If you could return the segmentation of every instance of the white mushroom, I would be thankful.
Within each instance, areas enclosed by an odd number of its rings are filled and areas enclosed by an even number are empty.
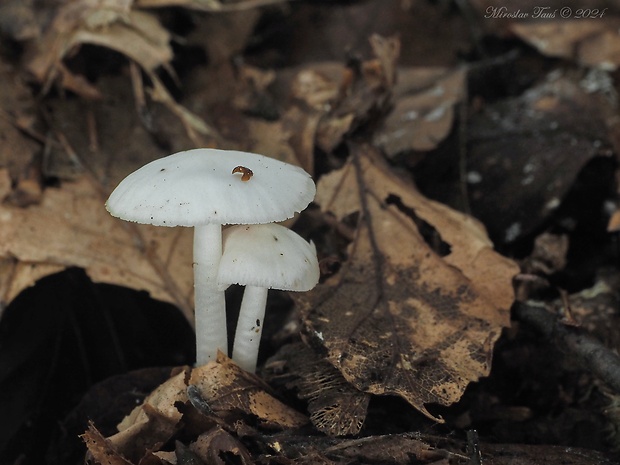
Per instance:
[[[217,279],[220,285],[224,287],[233,284],[246,285],[240,309],[233,347],[233,360],[242,368],[250,372],[255,372],[265,311],[268,289],[272,288],[291,291],[306,291],[312,289],[319,280],[319,267],[314,245],[307,242],[294,232],[280,225],[274,224],[258,224],[245,226],[233,226],[224,231],[223,240],[223,252]]]
[[[195,325],[197,341],[197,364],[202,365],[215,358],[218,348],[227,354],[226,319],[224,293],[217,286],[216,277],[222,250],[221,224],[249,224],[282,221],[305,209],[314,197],[316,189],[310,175],[300,168],[268,157],[245,152],[210,149],[196,149],[178,153],[153,161],[126,177],[110,195],[105,207],[112,215],[125,220],[161,226],[179,226],[194,227],[194,257]]]

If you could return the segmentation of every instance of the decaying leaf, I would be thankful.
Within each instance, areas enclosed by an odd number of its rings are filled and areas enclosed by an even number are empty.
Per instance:
[[[280,379],[284,377],[293,379],[286,382],[287,388],[297,389],[299,398],[308,400],[308,409],[311,421],[318,430],[331,436],[344,436],[358,434],[362,428],[370,398],[369,394],[359,391],[346,381],[340,372],[330,363],[322,359],[309,348],[301,343],[295,343],[284,347],[269,361],[268,365],[278,364],[283,361],[286,375],[279,373],[274,375]]]
[[[493,346],[503,327],[509,326],[509,308],[513,300],[511,279],[518,272],[515,263],[495,253],[483,227],[474,219],[423,197],[410,185],[400,180],[383,165],[377,152],[368,146],[352,146],[352,159],[344,168],[326,175],[319,181],[316,201],[325,212],[330,212],[340,219],[355,213],[361,215],[356,237],[350,247],[348,262],[327,284],[301,298],[306,338],[314,346],[326,351],[327,358],[358,390],[376,394],[398,394],[430,418],[437,419],[425,408],[428,403],[450,404],[458,400],[469,383],[489,374]],[[436,230],[439,250],[432,250],[421,235],[428,228]]]
[[[95,426],[91,423],[87,431],[81,436],[86,445],[91,458],[97,463],[101,465],[131,465],[132,463],[124,457],[117,451],[112,443],[99,432]]]
[[[176,454],[192,455],[208,463],[230,463],[219,460],[224,456],[234,456],[239,463],[252,464],[251,456],[236,436],[236,429],[243,429],[245,435],[256,435],[256,428],[265,429],[269,432],[300,427],[308,423],[307,418],[278,400],[271,393],[271,389],[255,375],[245,372],[220,352],[217,360],[200,367],[192,369],[185,367],[176,370],[172,377],[159,386],[138,406],[118,424],[118,432],[105,440],[95,436],[89,448],[100,454],[111,451],[135,464],[141,463],[146,457],[155,453],[164,457],[170,457],[168,446],[176,439],[191,442],[189,449],[182,445],[177,445]],[[94,434],[90,431],[85,434],[85,441]]]
[[[595,18],[565,19],[561,18],[554,21],[528,22],[517,22],[511,25],[512,31],[523,40],[535,47],[544,55],[573,59],[585,66],[595,66],[610,71],[616,70],[620,62],[620,36],[618,32],[618,20],[600,17]]]
[[[188,399],[186,392],[186,384],[185,379],[187,375],[187,370],[181,370],[159,386],[146,398],[141,406],[135,408],[118,426],[119,432],[126,432],[136,428],[145,423],[148,415],[144,412],[144,408],[147,404],[151,409],[159,412],[161,416],[167,419],[174,424],[181,420],[181,415],[174,405],[177,402],[186,402]]]
[[[450,132],[454,117],[454,106],[464,95],[465,69],[425,68],[396,68],[400,45],[399,40],[375,35],[370,40],[375,58],[346,67],[338,63],[324,62],[299,70],[290,82],[291,94],[295,101],[303,103],[303,107],[308,115],[321,115],[314,131],[316,135],[316,144],[325,151],[331,151],[343,141],[343,137],[365,123],[383,114],[387,115],[374,134],[373,142],[389,156],[412,150],[422,151],[434,149]]]
[[[390,92],[395,82],[396,76],[396,66],[400,51],[400,40],[396,37],[386,38],[374,33],[369,39],[374,55],[373,59],[353,64],[343,70],[339,84],[337,98],[324,108],[328,112],[318,125],[316,141],[318,146],[326,152],[330,152],[343,141],[343,137],[379,114],[384,113],[390,102]],[[322,96],[328,98],[330,86],[318,80],[314,85],[325,88],[328,92]]]
[[[296,72],[291,81],[290,88],[292,98],[301,102],[309,108],[321,112],[328,111],[334,101],[338,98],[343,77],[344,77],[345,68],[340,62],[323,62],[319,63],[314,63],[312,67],[306,67]]]
[[[307,418],[276,399],[270,392],[268,386],[257,377],[241,369],[232,361],[220,353],[216,361],[194,369],[189,380],[189,384],[195,387],[212,410],[217,413],[235,411],[256,417],[264,427],[279,428],[292,428],[299,427],[307,423]]]
[[[398,80],[393,90],[394,107],[388,115],[382,126],[374,135],[374,143],[390,157],[406,151],[426,151],[434,149],[450,132],[454,118],[454,105],[464,97],[465,71],[461,68],[454,70],[431,68],[407,68],[398,71]]]
[[[83,267],[94,281],[116,284],[149,291],[154,298],[177,304],[182,309],[189,320],[193,321],[191,300],[193,292],[192,249],[192,231],[187,228],[158,228],[145,225],[135,225],[112,218],[103,207],[104,199],[95,185],[88,179],[83,177],[74,182],[65,182],[61,188],[50,188],[45,191],[40,204],[24,208],[4,204],[0,204],[0,256],[4,261],[5,272],[0,287],[5,292],[0,298],[7,304],[22,290],[43,276],[59,271],[68,266]],[[6,189],[0,193],[0,199],[9,194],[10,183],[7,172],[3,169],[0,173],[0,185]]]
[[[613,95],[609,96],[601,85],[590,79],[590,73],[580,80],[570,75],[554,72],[549,75],[546,81],[530,89],[521,96],[501,101],[487,107],[480,113],[472,116],[468,131],[469,140],[468,167],[469,190],[473,214],[484,222],[492,236],[510,243],[538,227],[546,217],[556,211],[581,170],[593,157],[605,154],[609,144],[608,125],[614,124],[617,104]],[[494,195],[482,195],[483,190]]]
[[[179,427],[182,414],[175,407],[175,402],[186,402],[187,398],[185,381],[187,375],[186,370],[182,370],[157,388],[118,425],[118,433],[108,438],[109,443],[113,445],[115,449],[136,463],[144,455],[145,451],[156,450],[170,439]]]
[[[161,67],[172,73],[170,62],[174,56],[170,43],[171,35],[160,23],[155,15],[132,8],[132,2],[127,0],[113,0],[103,1],[81,0],[62,5],[58,10],[50,26],[33,47],[27,67],[34,77],[48,89],[55,81],[59,81],[62,86],[86,98],[93,99],[101,98],[101,94],[96,87],[81,76],[75,75],[65,65],[63,60],[83,44],[91,44],[117,51],[139,65],[153,83],[153,98],[169,107],[171,111],[179,117],[190,133],[194,130],[204,134],[211,134],[212,131],[201,118],[175,102],[155,71]]]
[[[233,461],[242,465],[252,465],[254,463],[249,453],[245,447],[240,441],[220,427],[216,427],[202,434],[191,444],[190,449],[199,458],[206,464],[217,465],[225,465]]]

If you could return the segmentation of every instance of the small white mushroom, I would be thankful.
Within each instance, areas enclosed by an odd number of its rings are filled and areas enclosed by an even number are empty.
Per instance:
[[[249,224],[282,221],[305,209],[314,197],[316,189],[310,175],[300,168],[268,157],[245,152],[208,149],[196,149],[178,153],[153,161],[126,177],[110,195],[105,207],[112,215],[125,220],[161,226],[179,226],[194,227],[194,259],[195,325],[197,341],[197,364],[201,365],[216,358],[218,348],[227,354],[226,318],[224,294],[217,286],[216,278],[222,251],[221,224]]]
[[[233,360],[242,368],[250,372],[255,372],[264,318],[268,288],[292,291],[306,291],[312,289],[318,282],[320,273],[314,245],[306,241],[294,232],[280,225],[274,224],[243,225],[233,226],[224,231],[223,240],[223,252],[217,279],[220,286],[225,288],[232,284],[246,285],[240,309],[233,347]]]

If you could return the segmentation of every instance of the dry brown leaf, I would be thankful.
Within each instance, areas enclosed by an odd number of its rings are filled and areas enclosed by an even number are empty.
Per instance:
[[[271,395],[269,387],[256,376],[245,371],[240,368],[223,354],[219,352],[217,361],[211,362],[192,371],[189,384],[195,386],[213,411],[217,413],[238,411],[258,418],[265,427],[276,428],[294,428],[302,426],[309,421],[306,417],[281,402]]]
[[[58,9],[49,27],[37,42],[32,43],[27,68],[34,76],[40,82],[49,87],[58,74],[69,73],[67,69],[62,66],[62,59],[80,42],[75,40],[75,35],[83,31],[96,33],[98,29],[105,36],[105,28],[123,24],[128,18],[130,11],[130,3],[126,0],[113,0],[106,3],[82,0],[74,2],[67,3]],[[168,37],[167,31],[163,30],[164,34]],[[167,56],[172,56],[170,51]],[[78,91],[80,89],[70,89]]]
[[[496,102],[470,117],[468,129],[468,170],[470,202],[473,214],[484,222],[492,236],[506,242],[512,242],[534,231],[558,210],[565,196],[573,186],[580,172],[592,158],[609,153],[609,128],[617,124],[617,97],[606,72],[593,70],[582,76],[553,72],[548,75],[546,81],[529,89],[520,96]]]
[[[338,98],[343,77],[346,69],[343,64],[335,62],[323,62],[319,63],[313,63],[311,67],[301,69],[293,76],[290,86],[291,97],[294,99],[304,103],[308,107],[321,112],[328,111],[334,101]]]
[[[464,69],[449,70],[434,68],[411,68],[399,70],[398,81],[393,90],[394,98],[394,107],[385,120],[382,126],[374,135],[374,143],[384,151],[390,157],[409,150],[426,151],[434,149],[450,132],[454,118],[454,107],[463,97],[466,77]]]
[[[249,118],[246,120],[248,130],[249,144],[248,150],[258,153],[292,164],[299,165],[295,152],[289,144],[288,141],[291,136],[289,132],[284,130],[282,121],[271,122],[255,118]]]
[[[331,151],[342,142],[344,135],[350,132],[369,118],[377,117],[376,113],[387,112],[388,101],[392,107],[374,135],[374,144],[383,149],[389,157],[406,151],[415,150],[420,151],[433,149],[449,134],[454,118],[454,106],[464,97],[465,79],[465,70],[461,68],[456,69],[436,68],[395,68],[399,50],[399,42],[395,39],[387,39],[374,35],[371,41],[376,58],[359,64],[359,69],[349,68],[336,63],[326,62],[299,70],[291,80],[290,87],[291,96],[307,114],[318,117],[318,125],[314,130],[317,145],[325,151]]]
[[[582,65],[599,67],[608,70],[615,70],[620,64],[620,35],[618,31],[618,20],[597,19],[559,19],[554,21],[536,22],[518,22],[511,25],[511,30],[524,41],[535,47],[545,55],[577,60]]]
[[[243,370],[220,351],[217,360],[192,370],[187,367],[177,370],[173,376],[159,386],[137,407],[118,424],[119,432],[105,440],[105,445],[135,463],[141,463],[142,459],[159,450],[165,444],[170,442],[177,433],[185,438],[198,436],[197,440],[190,448],[192,454],[203,458],[208,457],[208,463],[221,463],[214,459],[224,453],[232,453],[243,463],[251,463],[251,457],[242,444],[222,428],[231,431],[244,426],[240,416],[248,417],[254,424],[257,418],[262,427],[270,429],[286,429],[299,427],[308,423],[309,419],[271,396],[270,389],[260,378]],[[248,426],[245,431],[255,431]]]
[[[340,116],[330,115],[341,94],[341,87],[348,69],[342,64],[334,62],[324,62],[320,63],[313,63],[311,67],[303,68],[293,74],[287,89],[293,102],[292,108],[298,108],[313,120],[312,135],[312,145],[317,145],[324,150],[331,150],[341,142],[343,137],[351,128],[355,117],[354,113],[349,112]],[[286,115],[282,118],[286,122]]]
[[[187,386],[186,381],[187,373],[188,369],[182,369],[159,386],[147,396],[141,405],[136,408],[120,422],[118,426],[119,434],[131,434],[131,431],[141,427],[147,421],[148,415],[144,410],[145,405],[149,405],[151,409],[159,412],[162,417],[167,419],[174,424],[178,423],[182,416],[174,405],[177,402],[188,402],[188,397],[186,391]]]
[[[167,442],[179,427],[179,422],[182,416],[175,406],[176,402],[184,403],[188,400],[186,392],[186,369],[181,371],[156,388],[148,397],[127,416],[122,420],[118,427],[119,432],[106,439],[112,446],[124,456],[129,458],[136,464],[147,451],[157,450],[159,446]]]
[[[317,118],[308,117],[295,111],[293,106],[280,120],[272,122],[256,118],[247,118],[245,122],[247,131],[248,142],[242,145],[242,149],[255,153],[259,153],[295,165],[300,166],[310,173],[314,172],[313,140],[314,130],[316,126]]]
[[[312,175],[314,174],[314,159],[315,137],[320,118],[320,113],[316,112],[305,112],[301,110],[296,106],[292,106],[282,115],[281,122],[284,133],[289,134],[288,143],[295,154],[299,165]]]
[[[6,291],[0,298],[6,303],[10,302],[19,292],[43,276],[70,266],[83,267],[94,281],[120,285],[149,291],[153,298],[174,303],[184,310],[187,318],[193,321],[191,300],[193,292],[192,249],[192,231],[188,228],[158,228],[145,225],[134,225],[111,217],[104,208],[104,199],[92,182],[83,177],[76,181],[64,183],[62,188],[49,188],[45,190],[40,204],[23,208],[0,204],[0,258],[10,270],[0,281],[0,288]],[[9,179],[4,169],[0,174],[0,178]],[[0,198],[6,197],[8,191],[0,192]]]
[[[102,465],[131,465],[133,464],[119,453],[111,442],[100,433],[92,423],[90,423],[87,431],[81,436],[88,449],[89,454],[96,463]]]
[[[398,394],[430,418],[436,419],[424,406],[428,403],[450,404],[458,400],[469,383],[489,374],[493,346],[503,328],[509,325],[509,308],[513,301],[512,278],[519,270],[513,262],[495,253],[483,227],[474,219],[423,197],[410,185],[400,180],[383,165],[377,152],[369,147],[354,146],[351,162],[341,169],[325,176],[319,181],[316,202],[339,219],[358,212],[361,216],[356,238],[350,247],[348,260],[339,273],[324,285],[301,298],[306,337],[311,343],[327,351],[327,357],[357,389],[374,394]],[[437,240],[448,253],[441,256],[426,243],[423,237],[424,226],[434,228]]]
[[[243,444],[237,439],[220,427],[216,427],[200,435],[190,446],[190,450],[196,454],[204,463],[212,465],[225,465],[233,462],[234,456],[234,463],[238,463],[242,465],[252,465],[254,463],[249,453]],[[225,461],[223,456],[226,456]]]
[[[16,70],[2,58],[0,58],[0,139],[2,143],[0,150],[0,167],[9,169],[12,178],[17,179],[22,176],[33,157],[40,149],[39,144],[24,135],[20,128],[31,125],[34,120],[35,108],[35,103],[31,92],[26,85],[20,78]]]
[[[62,86],[86,98],[101,98],[100,94],[96,87],[81,77],[75,75],[64,66],[63,60],[83,44],[93,44],[114,50],[124,55],[138,64],[151,80],[153,87],[152,95],[153,99],[166,105],[184,124],[188,132],[197,141],[194,131],[211,136],[215,132],[199,117],[177,103],[163,84],[155,71],[160,67],[172,72],[170,64],[173,54],[170,43],[171,35],[159,22],[156,16],[150,13],[132,9],[132,2],[128,0],[80,0],[64,4],[59,8],[51,25],[35,46],[26,67],[47,90],[58,77]]]
[[[356,63],[344,69],[339,86],[339,90],[337,98],[324,108],[326,115],[319,123],[317,130],[317,145],[326,152],[330,152],[342,142],[344,136],[380,114],[384,113],[390,102],[390,94],[396,78],[396,66],[400,50],[400,40],[396,37],[385,38],[374,33],[369,39],[375,58],[360,63]],[[329,89],[328,85],[319,80],[314,82],[317,87]],[[330,94],[323,94],[324,98]]]

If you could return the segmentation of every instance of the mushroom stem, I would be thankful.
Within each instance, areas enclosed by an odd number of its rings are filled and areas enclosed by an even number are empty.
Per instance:
[[[258,354],[264,319],[268,290],[266,287],[246,286],[243,297],[236,329],[233,347],[233,359],[240,367],[249,372],[254,373],[256,369]]]
[[[218,349],[227,354],[228,350],[226,324],[225,297],[224,292],[218,289],[217,275],[222,253],[222,236],[221,225],[216,224],[195,225],[194,236],[193,264],[194,274],[196,349],[196,365],[201,366],[216,358]]]

